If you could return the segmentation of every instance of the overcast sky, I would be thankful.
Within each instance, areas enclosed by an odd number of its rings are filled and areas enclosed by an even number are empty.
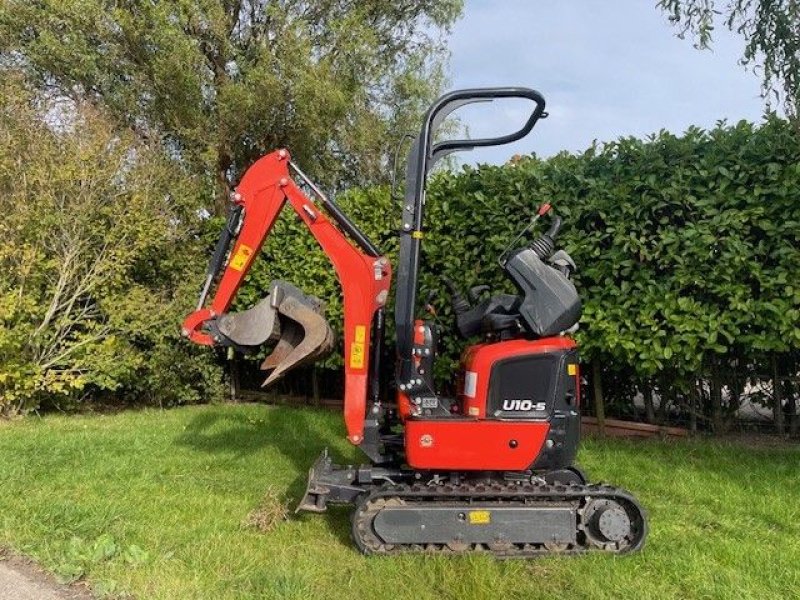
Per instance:
[[[464,14],[450,37],[452,88],[503,85],[520,85],[537,89],[545,96],[550,118],[540,122],[529,137],[513,145],[460,155],[464,162],[502,163],[513,154],[535,152],[544,157],[565,149],[572,151],[584,150],[595,139],[606,141],[626,135],[642,136],[665,128],[678,134],[691,124],[712,127],[717,120],[760,119],[763,109],[758,78],[738,64],[744,42],[723,28],[716,31],[713,51],[697,51],[689,40],[679,40],[663,14],[655,8],[655,0],[466,0]],[[520,106],[506,105],[495,111],[483,106],[462,114],[472,137],[509,132],[525,118]]]

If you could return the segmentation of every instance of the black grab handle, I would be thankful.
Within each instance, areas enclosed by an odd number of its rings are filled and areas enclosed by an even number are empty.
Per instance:
[[[542,95],[536,90],[519,87],[503,87],[501,88],[485,88],[458,90],[444,95],[429,109],[427,121],[429,126],[427,131],[428,137],[426,141],[430,143],[436,131],[446,117],[462,106],[480,102],[488,102],[503,98],[514,98],[527,99],[534,102],[535,106],[527,120],[521,128],[515,132],[505,135],[492,138],[448,140],[434,145],[430,152],[430,161],[427,166],[429,170],[439,158],[456,151],[471,150],[477,147],[482,147],[503,145],[514,142],[526,136],[531,131],[538,120],[544,116],[545,101]]]
[[[551,239],[555,240],[559,233],[562,226],[562,220],[558,215],[553,215],[550,228],[548,229],[546,233]]]

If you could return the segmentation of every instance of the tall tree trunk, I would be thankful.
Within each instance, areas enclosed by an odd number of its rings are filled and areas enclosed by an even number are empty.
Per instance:
[[[229,200],[232,189],[228,176],[228,172],[233,163],[232,158],[225,145],[220,145],[217,150],[217,160],[216,175],[217,191],[215,199],[215,215],[224,217],[227,213],[229,204]]]
[[[642,392],[644,401],[647,424],[655,424],[655,410],[653,402],[653,390],[649,380],[642,384]]]
[[[605,418],[604,401],[602,389],[602,380],[600,362],[596,359],[592,364],[592,378],[594,397],[595,413],[598,423],[598,430],[601,436],[605,436]]]
[[[773,417],[776,433],[782,435],[785,433],[782,397],[782,387],[779,375],[778,362],[777,357],[773,354],[772,361],[773,399]]]

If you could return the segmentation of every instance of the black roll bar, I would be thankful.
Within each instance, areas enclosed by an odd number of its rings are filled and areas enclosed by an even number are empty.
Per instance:
[[[413,328],[419,269],[420,252],[423,229],[425,194],[428,173],[438,160],[450,153],[482,147],[504,145],[518,140],[530,133],[537,121],[545,116],[545,99],[540,93],[532,89],[520,87],[501,87],[458,90],[444,95],[434,102],[426,114],[419,134],[410,151],[406,173],[406,187],[402,217],[400,250],[397,276],[395,313],[397,348],[400,365],[398,376],[400,383],[414,376],[411,356],[413,341]],[[447,140],[433,144],[434,135],[447,116],[465,105],[481,102],[488,102],[505,98],[518,98],[532,100],[536,104],[527,120],[519,130],[510,134],[492,138]]]

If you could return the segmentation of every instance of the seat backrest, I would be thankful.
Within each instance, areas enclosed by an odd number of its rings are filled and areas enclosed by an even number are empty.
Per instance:
[[[522,325],[531,336],[544,337],[555,335],[568,329],[577,323],[581,315],[581,301],[573,284],[564,274],[543,262],[531,248],[523,248],[512,254],[505,264],[504,268],[515,284],[523,299],[518,308]]]

